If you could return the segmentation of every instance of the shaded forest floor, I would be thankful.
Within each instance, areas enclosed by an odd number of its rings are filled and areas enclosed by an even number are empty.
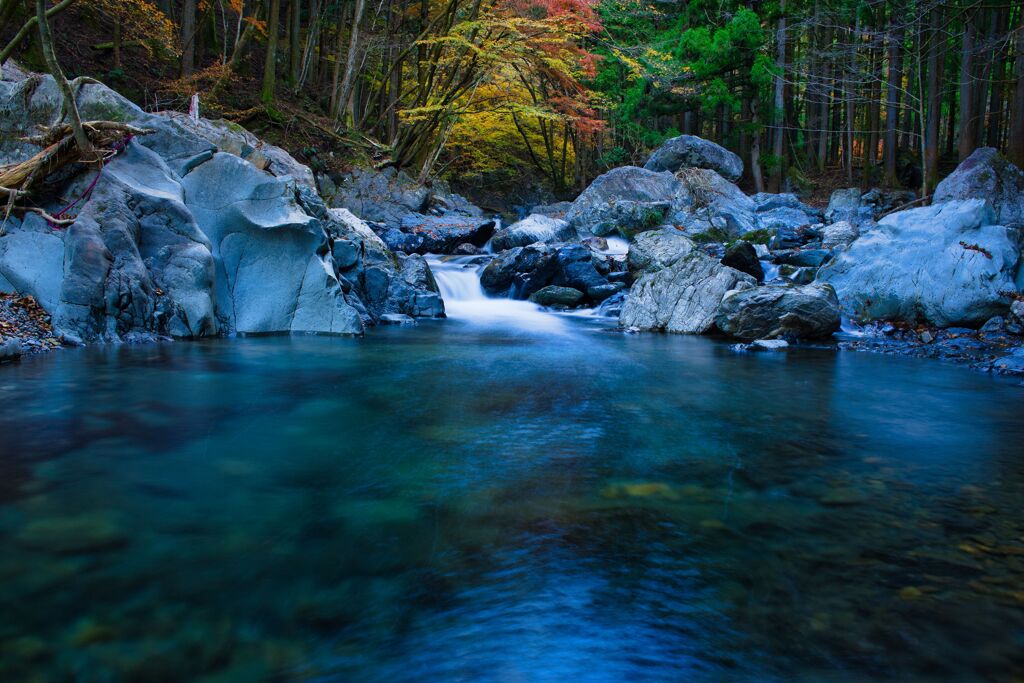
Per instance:
[[[115,65],[113,50],[108,48],[113,31],[109,21],[88,10],[87,6],[73,6],[52,19],[55,34],[75,37],[57,41],[58,56],[69,78],[85,75],[99,79],[148,111],[173,110],[186,112],[191,93],[200,92],[200,114],[211,119],[223,118],[243,126],[260,138],[283,148],[317,173],[343,173],[355,167],[373,166],[387,160],[386,147],[357,133],[338,128],[324,113],[323,106],[303,92],[297,94],[285,83],[279,82],[276,101],[270,108],[259,102],[261,73],[265,52],[262,45],[254,45],[236,75],[211,98],[220,71],[215,66],[187,80],[179,78],[177,59],[154,54],[139,46],[128,44],[121,49],[120,65]],[[508,213],[512,205],[573,198],[552,194],[546,199],[537,196],[535,174],[525,171],[519,184],[502,184],[501,194],[489,182],[461,183],[459,178],[449,178],[455,189],[485,208]],[[828,168],[823,172],[804,170],[799,194],[806,203],[818,207],[825,207],[833,190],[852,186],[888,188],[877,182],[861,182],[862,161],[856,158],[853,184],[843,168]],[[45,64],[33,39],[13,56],[24,68],[45,72]],[[0,44],[5,44],[19,27],[11,25],[0,28]],[[942,176],[955,168],[956,159],[944,159]],[[754,193],[753,185],[745,179],[739,183],[744,192]]]

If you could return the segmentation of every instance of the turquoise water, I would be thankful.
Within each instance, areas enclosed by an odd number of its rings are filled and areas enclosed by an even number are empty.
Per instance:
[[[739,355],[723,343],[697,338],[619,334],[591,320],[562,317],[559,328],[535,335],[450,321],[374,331],[364,339],[275,337],[62,351],[0,368],[0,681],[314,680],[319,681],[1010,681],[1024,672],[1024,387],[937,362],[811,349]]]

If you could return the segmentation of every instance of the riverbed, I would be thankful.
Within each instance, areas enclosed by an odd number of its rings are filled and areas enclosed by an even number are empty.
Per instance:
[[[622,334],[601,318],[548,314],[528,305],[492,314],[473,295],[451,308],[452,319],[374,330],[364,338],[269,337],[68,349],[0,369],[0,680],[624,681],[1005,681],[1024,674],[1024,393],[1017,383],[932,361],[806,347],[777,353],[737,353],[728,344],[705,338]]]

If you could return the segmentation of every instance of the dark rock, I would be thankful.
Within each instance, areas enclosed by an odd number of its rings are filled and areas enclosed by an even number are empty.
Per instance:
[[[550,306],[557,305],[569,307],[577,304],[585,297],[584,293],[574,288],[554,285],[549,285],[530,295],[529,300],[543,306]]]
[[[419,214],[406,214],[402,219],[400,228],[385,227],[377,232],[391,251],[424,254],[432,253],[441,254],[451,254],[459,245],[467,243],[480,248],[493,236],[496,224],[493,220],[475,219],[456,215],[434,216]]]
[[[829,258],[830,254],[829,250],[819,249],[804,249],[786,252],[775,259],[776,263],[791,265],[797,267],[805,267],[818,268]]]
[[[22,345],[20,340],[12,338],[0,338],[0,363],[12,361],[19,359],[22,354]]]
[[[755,249],[750,243],[740,240],[729,246],[721,260],[722,264],[751,275],[759,282],[764,281],[764,272]]]
[[[840,303],[834,291],[830,285],[812,284],[803,286],[781,285],[767,285],[726,294],[715,316],[715,324],[722,332],[741,339],[751,340],[785,337],[799,339],[815,339],[829,336],[840,328]]]

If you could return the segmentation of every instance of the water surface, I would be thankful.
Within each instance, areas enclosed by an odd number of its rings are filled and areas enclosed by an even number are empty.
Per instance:
[[[621,334],[587,319],[562,317],[547,331],[473,322],[457,319],[375,331],[364,338],[277,337],[66,350],[0,369],[0,680],[637,681],[1009,681],[1024,674],[1024,391],[1016,384],[936,362],[815,349],[743,355],[712,339]]]

